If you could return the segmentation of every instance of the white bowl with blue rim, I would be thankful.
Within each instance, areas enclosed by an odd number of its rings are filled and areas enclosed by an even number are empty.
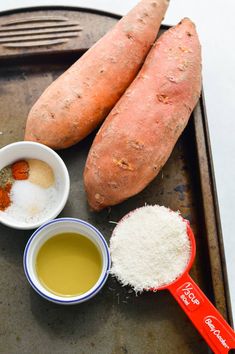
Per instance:
[[[111,260],[108,246],[104,237],[94,226],[85,221],[74,218],[59,218],[54,220],[53,220],[46,223],[37,229],[32,235],[28,241],[25,248],[23,260],[23,263],[25,274],[30,284],[35,291],[44,298],[52,302],[65,305],[78,304],[88,300],[95,296],[101,289],[107,280],[110,268]],[[43,286],[38,277],[36,270],[36,260],[39,250],[46,241],[55,235],[62,233],[78,233],[90,239],[97,247],[100,253],[102,260],[102,270],[99,278],[93,287],[83,294],[69,297],[56,295]]]

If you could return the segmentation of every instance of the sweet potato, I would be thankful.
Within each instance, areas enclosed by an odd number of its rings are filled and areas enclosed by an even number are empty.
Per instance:
[[[201,88],[201,54],[199,40],[193,23],[188,19],[183,19],[178,25],[165,32],[158,40],[148,55],[144,64],[138,75],[106,119],[96,136],[89,153],[84,172],[84,181],[89,203],[93,210],[97,210],[117,204],[142,190],[153,180],[167,160],[176,142],[186,125],[190,115],[199,97]]]
[[[155,39],[169,2],[168,0],[143,0],[122,19],[101,39],[64,73],[47,88],[32,108],[29,114],[26,126],[25,139],[39,142],[56,149],[66,148],[76,143],[88,135],[107,115],[137,74]]]

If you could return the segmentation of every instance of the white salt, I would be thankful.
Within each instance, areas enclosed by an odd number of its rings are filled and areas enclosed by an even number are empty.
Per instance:
[[[126,216],[115,228],[110,241],[110,248],[112,261],[111,274],[116,276],[119,281],[124,285],[131,285],[136,292],[140,292],[145,289],[158,288],[172,282],[180,276],[184,271],[189,261],[191,252],[191,247],[187,232],[187,226],[179,214],[161,206],[155,205],[153,206],[145,206],[135,210]]]
[[[27,180],[18,180],[13,183],[12,188],[10,194],[11,204],[4,212],[8,216],[19,222],[30,223],[36,223],[46,218],[48,214],[52,211],[58,201],[57,192],[56,188],[53,186],[46,189]]]

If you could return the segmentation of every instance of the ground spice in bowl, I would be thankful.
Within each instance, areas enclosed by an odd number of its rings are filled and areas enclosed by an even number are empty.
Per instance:
[[[9,217],[21,222],[31,223],[36,222],[42,218],[44,218],[56,204],[57,200],[57,193],[54,173],[51,167],[43,161],[35,159],[27,159],[25,160],[20,160],[15,162],[11,165],[4,167],[0,172],[0,211],[5,213]]]
[[[24,160],[21,160],[16,162],[11,165],[12,175],[15,180],[24,180],[28,179],[29,171],[29,166],[28,162]]]
[[[9,191],[5,188],[4,190],[1,186],[0,188],[0,210],[3,211],[10,206],[11,200],[10,201]]]
[[[12,175],[12,171],[10,166],[6,166],[8,167],[4,167],[1,171],[0,169],[0,188],[5,188],[7,184],[12,184],[14,180],[13,176]]]
[[[27,161],[21,160],[14,163],[11,166],[7,166],[3,168],[0,172],[0,210],[3,211],[9,207],[11,203],[10,193],[12,188],[12,186],[15,180],[25,180],[28,178],[29,170],[29,166]]]
[[[0,171],[0,211],[3,211],[10,206],[11,202],[10,197],[10,193],[13,181],[14,181],[12,174],[11,167],[9,166],[7,166]]]
[[[35,159],[31,159],[27,160],[29,167],[29,181],[38,185],[44,188],[48,188],[54,184],[55,180],[54,174],[52,169],[48,164],[43,161]]]

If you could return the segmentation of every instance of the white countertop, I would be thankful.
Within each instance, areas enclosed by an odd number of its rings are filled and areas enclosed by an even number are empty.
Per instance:
[[[225,1],[217,0],[171,0],[167,14],[164,21],[165,24],[175,24],[180,21],[183,17],[189,17],[196,23],[203,49],[203,79],[211,142],[220,211],[224,241],[226,259],[234,321],[235,324],[235,236],[232,235],[235,228],[235,209],[234,205],[235,193],[235,103],[234,95],[235,91],[235,23],[234,19],[235,9],[235,0],[229,0]],[[64,0],[10,0],[0,3],[0,10],[4,10],[22,7],[46,5],[66,5],[100,9],[120,14],[124,14],[139,1],[135,0],[72,0],[68,1]]]

